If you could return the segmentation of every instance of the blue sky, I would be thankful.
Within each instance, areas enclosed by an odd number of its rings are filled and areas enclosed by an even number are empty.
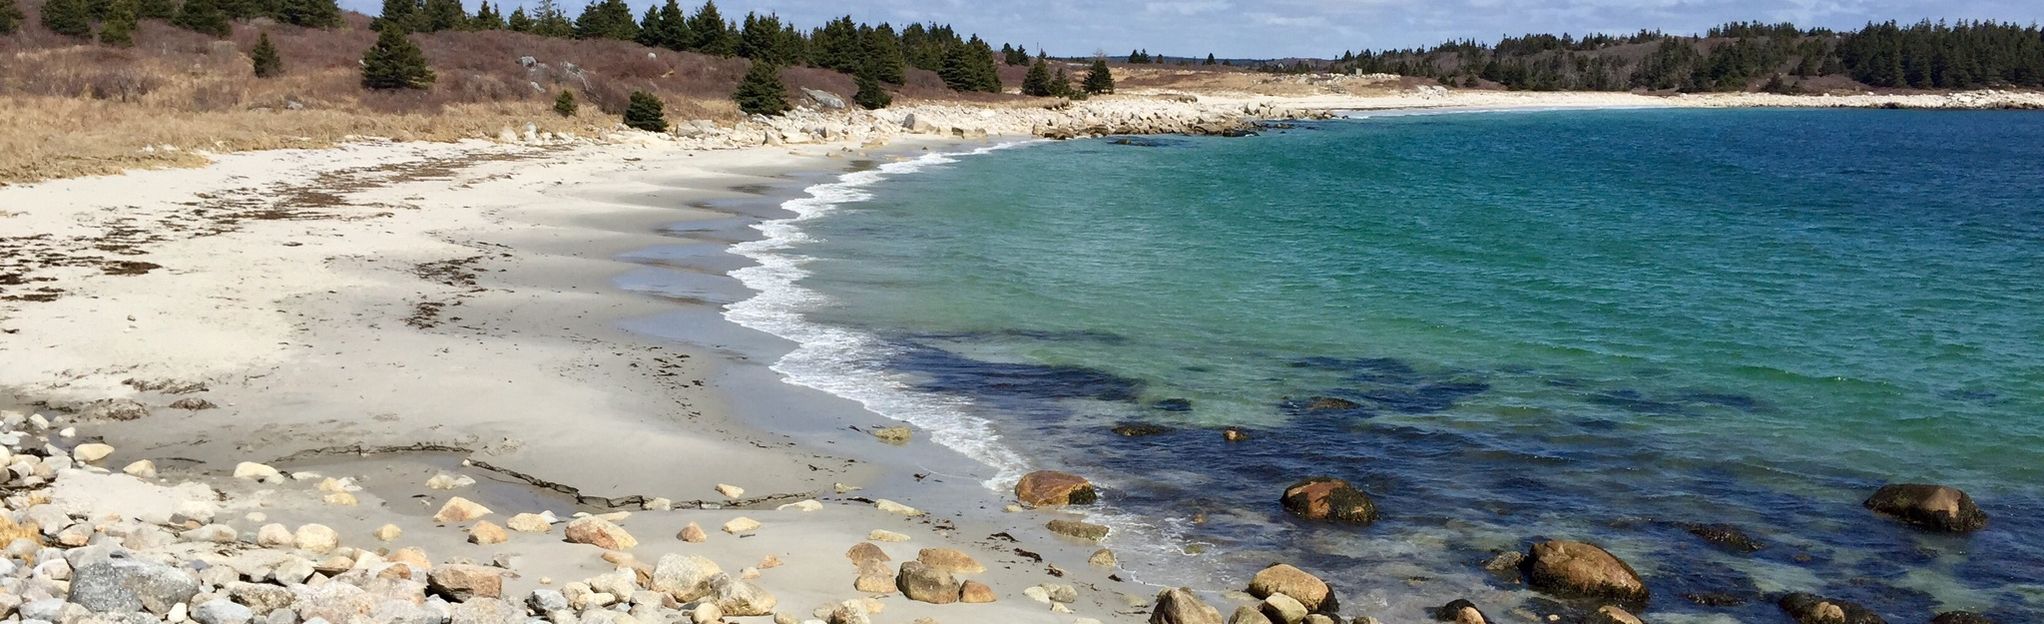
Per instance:
[[[1053,55],[1085,55],[1099,50],[1121,55],[1136,47],[1173,55],[1200,56],[1212,52],[1227,57],[1330,56],[1346,49],[1406,47],[1468,37],[1489,41],[1509,32],[1632,32],[1644,27],[1688,34],[1731,20],[1794,21],[1800,25],[1856,27],[1870,20],[1913,21],[1920,18],[1987,19],[2022,22],[2044,21],[2044,0],[1222,0],[786,0],[775,2],[719,1],[725,15],[734,19],[747,11],[774,12],[807,28],[848,13],[863,21],[911,22],[936,20],[985,36],[991,41],[1047,46]],[[340,0],[344,7],[375,14],[381,0]],[[585,0],[558,0],[576,14]],[[639,10],[654,0],[627,0]],[[702,0],[681,0],[692,8]]]

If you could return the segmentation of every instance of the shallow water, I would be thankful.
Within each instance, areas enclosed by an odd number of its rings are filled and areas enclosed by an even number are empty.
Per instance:
[[[1992,112],[1639,110],[1429,115],[1324,122],[1254,138],[1040,143],[894,163],[820,187],[737,251],[760,263],[733,274],[761,294],[732,305],[726,317],[802,344],[775,367],[792,378],[930,429],[933,438],[1002,469],[995,488],[1029,468],[1058,467],[1091,475],[1109,490],[1103,515],[1123,527],[1112,542],[1138,580],[1232,587],[1271,560],[1293,561],[1334,581],[1353,613],[1406,622],[1453,598],[1470,597],[1497,615],[1536,597],[1478,567],[1495,550],[1519,550],[1540,537],[1588,538],[1624,556],[1648,578],[1659,621],[1777,620],[1770,594],[1807,590],[1861,602],[1897,621],[1921,621],[1937,610],[1974,608],[2018,622],[2044,619],[2044,233],[2044,115]],[[1994,518],[1989,530],[1967,537],[1931,536],[1867,513],[1857,503],[1884,481],[1936,481],[1967,488]],[[1310,525],[1285,516],[1275,498],[1291,480],[1321,474],[1347,478],[1377,498],[1387,517],[1369,528]],[[1693,523],[1734,524],[1765,545],[1751,554],[1720,549],[1685,530]],[[1132,421],[1167,426],[1162,435],[1123,438],[1109,428]],[[1249,442],[1223,443],[1221,426],[1249,429]]]

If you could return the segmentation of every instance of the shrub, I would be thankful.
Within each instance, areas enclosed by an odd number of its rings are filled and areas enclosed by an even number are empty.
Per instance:
[[[59,34],[72,37],[87,37],[91,35],[91,14],[90,6],[86,0],[50,0],[41,8],[41,23],[50,30]]]
[[[138,15],[137,0],[113,0],[108,7],[99,35],[100,43],[117,47],[132,47],[134,43],[134,33],[137,27]]]
[[[660,99],[649,93],[642,91],[634,91],[630,98],[630,103],[623,116],[623,121],[628,127],[653,132],[664,132],[668,126],[664,116],[664,106]]]
[[[880,86],[878,81],[866,72],[861,72],[856,79],[858,90],[852,99],[856,104],[868,110],[875,110],[885,108],[891,104],[892,95]]]
[[[743,113],[773,116],[785,113],[791,109],[784,86],[780,79],[780,68],[768,62],[754,62],[732,96]]]
[[[8,35],[17,31],[25,17],[23,13],[14,0],[0,0],[0,35]]]
[[[215,0],[185,0],[172,21],[174,25],[190,30],[220,38],[225,38],[231,34],[231,26],[225,13]]]
[[[555,112],[564,117],[572,117],[576,115],[578,108],[578,104],[572,92],[564,89],[560,92],[555,101],[553,109]]]
[[[265,31],[259,38],[257,45],[251,50],[250,55],[254,75],[259,78],[267,78],[282,74],[283,69],[280,56]]]
[[[364,87],[375,89],[427,89],[433,84],[436,75],[427,67],[423,54],[417,46],[411,42],[402,29],[386,23],[379,33],[378,40],[364,55],[362,65],[362,83]]]

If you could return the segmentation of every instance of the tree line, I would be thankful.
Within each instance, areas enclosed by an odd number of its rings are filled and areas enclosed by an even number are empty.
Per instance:
[[[1539,34],[1503,38],[1494,45],[1465,40],[1424,48],[1347,53],[1326,67],[1330,70],[1431,77],[1450,85],[1475,86],[1488,82],[1519,90],[1674,90],[1691,92],[1762,90],[1795,93],[1804,79],[1840,75],[1872,87],[1938,89],[2044,86],[2044,31],[2037,26],[1987,21],[1933,22],[1926,20],[1905,27],[1895,22],[1871,23],[1856,31],[1799,28],[1789,23],[1734,22],[1712,28],[1702,36],[1676,36],[1650,30],[1621,36],[1603,34],[1586,36]]]
[[[146,0],[48,0],[41,9],[40,23],[52,32],[79,39],[95,39],[103,44],[121,47],[134,46],[133,34],[142,19],[164,20],[176,26],[220,38],[231,34],[231,21],[265,18],[281,23],[314,28],[330,28],[342,25],[342,11],[333,0]],[[0,0],[0,36],[16,31],[23,15],[13,0]]]

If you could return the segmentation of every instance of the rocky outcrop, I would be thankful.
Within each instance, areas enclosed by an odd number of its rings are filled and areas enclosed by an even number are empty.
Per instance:
[[[1188,588],[1176,588],[1161,591],[1156,597],[1153,611],[1148,624],[1224,624],[1221,613],[1216,609],[1203,601]]]
[[[1988,517],[1966,493],[1958,489],[1945,486],[1928,484],[1891,484],[1881,488],[1863,503],[1866,508],[1899,518],[1916,526],[1944,532],[1970,532],[1986,528]]]
[[[1014,489],[1015,496],[1022,505],[1030,507],[1041,507],[1089,504],[1097,500],[1097,493],[1093,485],[1084,477],[1059,471],[1042,470],[1030,473],[1018,481]]]
[[[1523,565],[1529,586],[1539,591],[1559,596],[1606,599],[1617,601],[1628,606],[1645,605],[1650,594],[1639,575],[1627,564],[1601,547],[1586,543],[1556,540],[1540,543],[1532,547]]]
[[[1328,477],[1312,477],[1294,483],[1285,490],[1280,501],[1283,507],[1292,514],[1305,519],[1367,524],[1374,522],[1379,516],[1373,500],[1344,480]]]
[[[1792,593],[1779,599],[1778,606],[1799,624],[1885,624],[1885,620],[1873,612],[1857,604],[1822,597],[1806,593]]]

